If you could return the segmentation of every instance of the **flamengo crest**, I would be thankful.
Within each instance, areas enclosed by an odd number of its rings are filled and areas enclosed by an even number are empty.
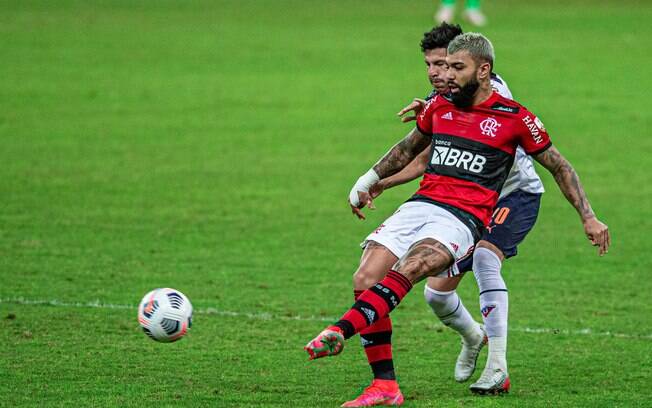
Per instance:
[[[492,118],[487,118],[480,123],[480,128],[482,132],[482,134],[486,136],[495,137],[496,135],[497,128],[501,126],[501,125],[496,119]]]

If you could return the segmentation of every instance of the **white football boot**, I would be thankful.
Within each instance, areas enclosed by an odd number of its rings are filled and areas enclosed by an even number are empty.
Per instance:
[[[486,368],[478,381],[468,387],[474,394],[485,395],[496,395],[504,393],[508,393],[511,386],[507,372],[499,368],[489,369],[491,368]]]
[[[440,24],[445,22],[448,23],[452,23],[452,22],[454,18],[455,10],[454,6],[441,6],[435,16],[435,20]]]
[[[488,340],[485,329],[482,325],[478,325],[479,329],[474,339],[475,341],[468,343],[463,338],[462,343],[462,349],[457,359],[455,367],[455,380],[459,382],[465,382],[470,378],[475,370],[478,357],[482,348],[486,345]]]
[[[468,22],[474,25],[479,27],[487,25],[487,19],[485,15],[478,9],[468,9],[464,11],[463,16]]]

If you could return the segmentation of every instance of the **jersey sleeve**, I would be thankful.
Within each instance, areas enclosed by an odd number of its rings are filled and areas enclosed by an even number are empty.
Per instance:
[[[520,136],[519,143],[527,154],[531,156],[542,152],[549,148],[552,144],[549,135],[540,119],[524,108],[521,117],[522,129],[519,135]]]
[[[512,94],[507,84],[503,78],[496,74],[492,74],[491,80],[491,84],[492,88],[502,96],[508,99],[512,100],[513,98]]]
[[[437,95],[435,97],[427,101],[427,103],[422,111],[417,115],[416,126],[421,133],[425,135],[432,135],[433,123],[432,121],[434,108],[437,100]]]
[[[434,98],[437,94],[438,93],[434,90],[432,90],[425,98],[426,101],[428,101]]]

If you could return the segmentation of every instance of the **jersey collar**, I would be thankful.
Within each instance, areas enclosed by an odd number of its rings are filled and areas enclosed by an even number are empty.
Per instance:
[[[472,109],[480,107],[489,107],[495,103],[496,101],[500,96],[500,95],[496,90],[492,90],[492,93],[487,100],[477,105],[474,105],[467,108],[457,108],[460,109],[465,110]],[[439,95],[443,97],[445,100],[454,105],[451,99],[450,93],[444,94],[439,94],[435,93],[435,95]]]

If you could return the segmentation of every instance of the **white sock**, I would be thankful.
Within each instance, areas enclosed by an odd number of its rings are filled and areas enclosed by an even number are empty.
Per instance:
[[[477,337],[482,334],[480,330],[479,325],[472,317],[461,301],[455,290],[446,292],[438,291],[431,288],[426,284],[424,290],[424,294],[426,301],[443,324],[451,328],[460,334],[464,340],[470,343],[477,343]]]
[[[486,368],[489,369],[494,369],[499,368],[507,373],[506,353],[507,341],[507,337],[489,337],[488,348],[488,354]]]
[[[480,307],[489,342],[489,352],[487,362],[488,369],[500,368],[507,372],[506,354],[508,319],[508,294],[506,286],[500,272],[501,268],[501,261],[495,253],[488,249],[480,247],[475,249],[473,261],[473,271],[477,281],[480,293]]]

